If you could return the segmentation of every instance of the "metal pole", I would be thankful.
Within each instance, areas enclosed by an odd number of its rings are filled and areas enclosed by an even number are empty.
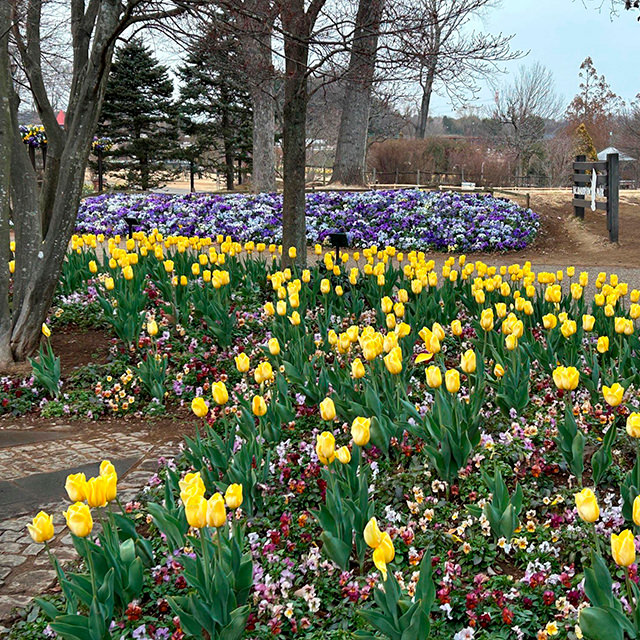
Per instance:
[[[97,152],[98,179],[98,193],[102,193],[104,185],[103,184],[103,154],[102,149],[98,149]]]
[[[607,155],[607,212],[609,231],[609,237],[611,242],[618,242],[619,236],[619,183],[620,179],[619,168],[619,155],[615,153]]]

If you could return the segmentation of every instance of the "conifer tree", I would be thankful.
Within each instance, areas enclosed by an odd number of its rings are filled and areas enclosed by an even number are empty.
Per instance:
[[[173,174],[173,170],[167,165],[167,160],[176,157],[178,146],[178,126],[177,109],[173,102],[173,82],[166,67],[160,64],[140,39],[133,39],[118,50],[111,69],[99,126],[99,134],[111,138],[114,143],[106,169],[126,179],[128,186],[146,190],[159,185]]]
[[[574,154],[575,156],[582,155],[586,156],[587,161],[597,161],[597,151],[590,135],[584,123],[582,123],[575,129],[575,143]]]
[[[244,165],[245,172],[250,169],[252,140],[252,120],[251,99],[242,69],[238,42],[225,22],[225,16],[221,14],[220,19],[210,24],[206,33],[196,36],[191,43],[189,56],[178,72],[182,83],[180,98],[180,113],[183,130],[193,139],[192,151],[198,158],[198,163],[204,168],[220,170],[225,174],[227,190],[234,189],[234,175],[236,167]]]

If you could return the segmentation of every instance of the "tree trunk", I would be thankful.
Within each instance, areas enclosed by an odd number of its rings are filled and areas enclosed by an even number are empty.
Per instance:
[[[0,307],[0,366],[4,367],[14,360],[10,349],[11,319],[10,307],[8,303],[9,297],[9,263],[11,259],[10,244],[10,196],[11,154],[13,136],[11,111],[12,85],[9,62],[8,43],[11,26],[11,14],[9,2],[2,2],[0,6],[0,43],[0,299],[2,303]]]
[[[293,261],[287,254],[292,247],[296,249],[296,263],[306,265],[305,173],[306,149],[306,121],[308,101],[307,79],[309,44],[309,22],[304,10],[304,1],[292,3],[300,6],[300,9],[290,9],[282,12],[282,18],[284,34],[285,68],[285,77],[283,119],[283,175],[284,182],[283,201],[283,264],[290,265]]]
[[[250,0],[245,3],[245,11],[240,12],[238,17],[241,33],[242,54],[247,75],[250,81],[249,89],[251,97],[253,117],[252,164],[252,190],[257,193],[264,192],[272,192],[276,190],[275,155],[275,112],[276,108],[274,83],[275,73],[272,60],[272,31],[275,12],[270,9],[270,3],[265,0]],[[256,16],[262,16],[261,21]]]
[[[360,0],[351,52],[349,68],[345,77],[346,87],[343,103],[334,164],[331,182],[349,185],[365,185],[365,164],[370,107],[381,19],[385,0]]]
[[[424,139],[426,135],[426,131],[428,120],[431,96],[432,94],[437,64],[435,60],[430,62],[427,68],[427,73],[425,81],[422,87],[422,95],[418,126],[416,134],[419,139]]]

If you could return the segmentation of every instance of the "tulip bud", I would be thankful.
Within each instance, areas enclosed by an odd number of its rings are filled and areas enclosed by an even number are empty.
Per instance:
[[[602,389],[604,398],[605,400],[611,407],[615,407],[621,404],[625,391],[625,390],[620,384],[616,382],[610,387],[603,385]]]
[[[640,438],[640,413],[633,412],[627,417],[626,426],[626,430],[628,435],[634,438]]]
[[[357,417],[352,421],[351,433],[354,443],[360,447],[366,446],[370,439],[370,429],[371,421],[369,418],[361,417]]]
[[[86,498],[86,478],[84,473],[80,473],[76,474],[71,474],[66,477],[65,488],[69,497],[72,502],[83,502]]]
[[[245,373],[249,370],[250,366],[250,361],[246,353],[242,352],[237,356],[235,358],[235,362],[237,370],[241,373]]]
[[[277,338],[271,338],[268,342],[268,348],[271,355],[276,356],[280,354],[280,347],[279,342]]]
[[[186,518],[189,526],[200,529],[207,526],[207,519],[208,503],[203,495],[197,494],[188,498],[184,504]]]
[[[611,547],[613,559],[618,566],[627,567],[634,563],[636,555],[635,546],[635,539],[633,533],[629,530],[624,530],[619,535],[613,534],[611,536]]]
[[[192,400],[191,407],[192,411],[196,416],[201,418],[206,416],[209,410],[208,406],[202,397],[197,397]]]
[[[451,329],[454,336],[459,337],[462,333],[463,329],[460,320],[456,320],[458,319],[452,321],[451,325]]]
[[[238,508],[242,505],[243,501],[243,488],[241,484],[230,484],[225,493],[225,501],[228,508],[234,510]]]
[[[332,433],[326,431],[317,435],[316,451],[319,461],[323,464],[331,464],[335,458],[335,439]]]
[[[476,370],[477,364],[475,352],[471,348],[461,355],[461,367],[462,371],[468,374],[473,374]]]
[[[336,450],[336,457],[340,463],[344,464],[348,464],[351,460],[351,452],[347,446],[343,446]]]
[[[376,549],[380,544],[382,540],[382,533],[378,527],[376,518],[372,517],[368,522],[364,529],[363,536],[366,544],[371,548]]]
[[[90,478],[87,482],[85,487],[86,499],[89,506],[93,508],[102,507],[106,506],[107,502],[106,492],[107,494],[107,481],[105,476],[99,476],[94,478]]]
[[[37,543],[43,543],[54,537],[54,529],[52,520],[52,516],[41,510],[33,519],[32,523],[26,525],[32,540]]]
[[[445,374],[445,383],[447,390],[451,393],[457,393],[460,388],[460,377],[459,372],[455,369],[449,369]]]
[[[320,404],[320,413],[323,420],[328,421],[333,421],[336,416],[336,412],[334,403],[331,398],[325,398]]]
[[[91,533],[93,526],[93,522],[90,509],[87,505],[81,502],[77,502],[69,506],[67,511],[63,512],[67,525],[71,532],[78,537],[85,537]]]
[[[264,398],[259,395],[253,396],[252,405],[252,411],[255,416],[260,417],[266,414],[267,410],[267,406]]]
[[[588,523],[593,523],[599,518],[600,512],[596,497],[591,489],[586,488],[575,495],[575,500],[578,513],[582,520]]]
[[[426,377],[428,386],[432,388],[439,388],[442,383],[442,376],[440,368],[434,365],[430,365],[426,370]]]
[[[366,372],[363,364],[360,358],[356,358],[352,363],[351,368],[351,374],[354,379],[360,379],[365,376]]]

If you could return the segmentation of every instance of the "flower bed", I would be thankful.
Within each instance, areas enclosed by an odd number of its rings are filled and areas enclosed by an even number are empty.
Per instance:
[[[307,195],[307,218],[309,243],[322,243],[332,230],[347,231],[353,234],[353,246],[388,245],[401,249],[473,251],[510,251],[524,248],[535,239],[539,224],[536,214],[509,201],[488,195],[464,194],[449,192],[426,192],[415,190],[392,190],[360,193],[340,192],[318,192]],[[179,196],[155,193],[151,194],[115,194],[86,198],[80,206],[77,227],[79,233],[123,234],[127,231],[125,216],[133,216],[140,222],[140,229],[147,231],[157,228],[164,234],[196,235],[201,236],[223,234],[240,241],[248,240],[274,242],[281,241],[281,220],[282,196],[274,194],[247,195],[241,194],[224,195],[194,194]]]
[[[62,591],[48,597],[12,630],[12,640],[58,636],[62,638],[176,640],[207,637],[234,640],[384,638],[462,640],[593,640],[638,635],[637,531],[640,524],[640,413],[637,320],[640,316],[640,293],[608,274],[597,274],[594,298],[584,296],[590,276],[570,268],[558,273],[533,273],[528,265],[496,268],[449,257],[440,271],[416,251],[400,257],[394,248],[353,251],[339,270],[330,251],[310,270],[281,270],[278,254],[263,243],[160,236],[153,232],[98,251],[95,236],[76,237],[62,276],[65,290],[50,318],[52,329],[83,314],[109,327],[113,337],[110,362],[85,368],[59,384],[47,336],[34,375],[42,413],[84,402],[94,416],[131,415],[133,424],[151,414],[189,409],[200,435],[186,439],[178,457],[163,461],[139,500],[120,507],[115,500],[118,480],[109,462],[94,466],[91,480],[74,474],[67,481],[67,524],[82,562],[78,573],[67,572]],[[68,532],[52,530],[47,514],[38,514],[29,531],[38,543]]]

